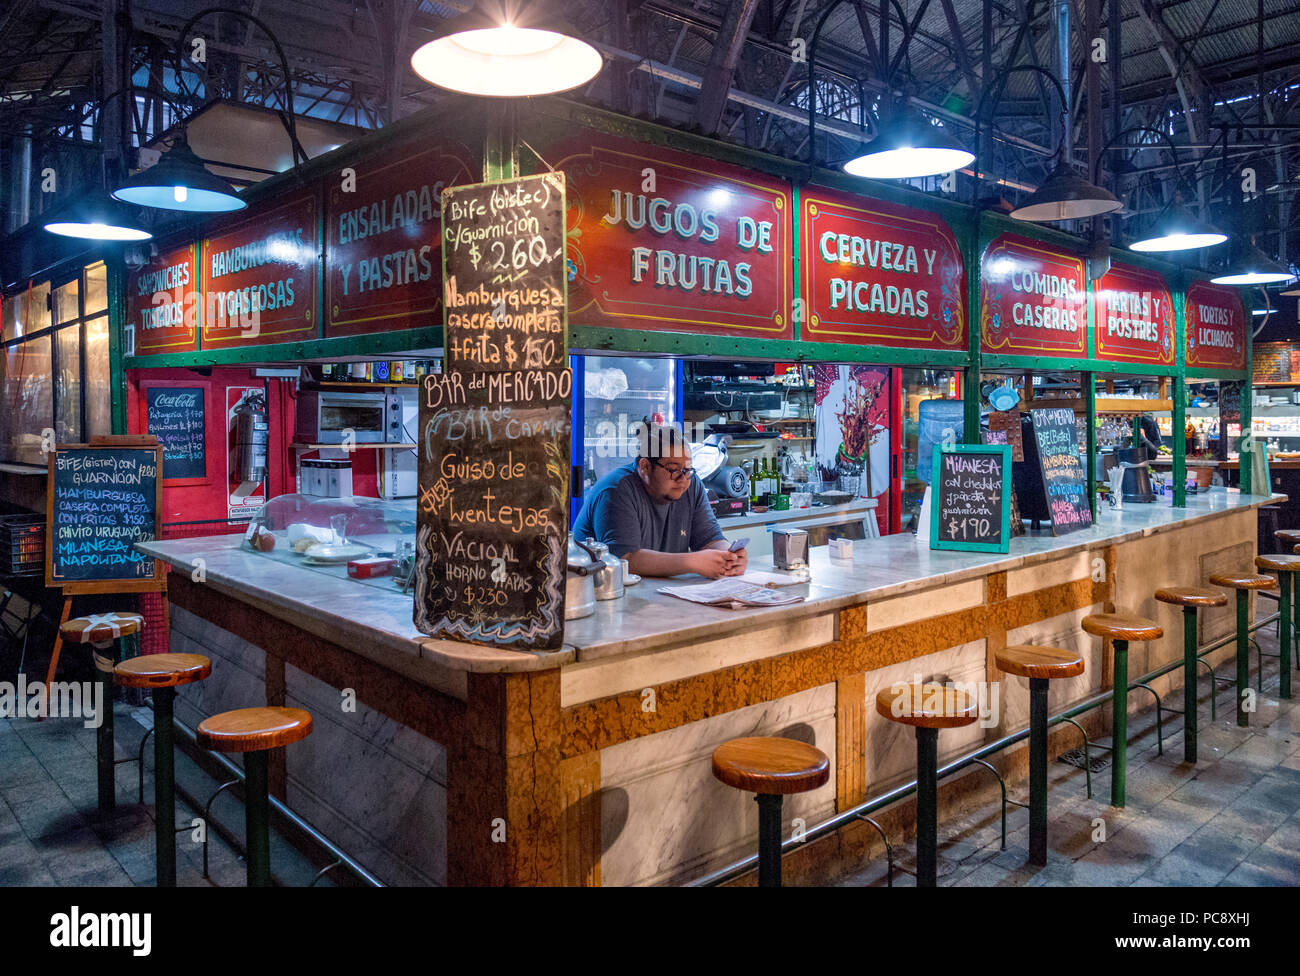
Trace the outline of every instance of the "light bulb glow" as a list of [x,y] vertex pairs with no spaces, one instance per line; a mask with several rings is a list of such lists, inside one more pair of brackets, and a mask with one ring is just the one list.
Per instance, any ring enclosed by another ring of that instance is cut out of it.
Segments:
[[246,202],[233,192],[220,192],[181,185],[161,184],[130,186],[115,190],[113,196],[120,201],[144,207],[192,212],[229,212],[246,208]]
[[188,196],[188,188],[182,185],[178,185],[174,187],[173,194],[174,200],[179,203],[186,203]]
[[62,236],[82,239],[112,241],[134,241],[151,239],[152,234],[144,230],[96,222],[86,223],[67,221],[47,223],[44,230]]
[[1220,233],[1173,233],[1132,242],[1129,246],[1130,250],[1152,253],[1160,253],[1203,248],[1217,245],[1227,241],[1227,236]]
[[492,97],[522,97],[567,91],[584,84],[596,76],[603,65],[603,59],[596,49],[578,38],[554,31],[507,26],[464,31],[428,42],[415,51],[411,60],[413,70],[426,81],[449,90]]
[[1211,278],[1212,283],[1239,286],[1262,285],[1291,281],[1296,276],[1285,272],[1275,272],[1245,271],[1244,272],[1230,273]]
[[975,155],[965,150],[935,147],[903,147],[864,154],[845,163],[843,169],[848,173],[855,176],[878,179],[901,179],[943,174],[962,168],[974,161]]

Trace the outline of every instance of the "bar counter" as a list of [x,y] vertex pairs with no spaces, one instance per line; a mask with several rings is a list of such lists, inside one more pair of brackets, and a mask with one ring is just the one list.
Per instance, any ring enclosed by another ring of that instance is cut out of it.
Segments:
[[[831,559],[825,546],[811,550],[811,581],[790,588],[805,601],[784,607],[724,611],[657,593],[666,581],[645,579],[586,618],[568,622],[562,650],[538,653],[497,650],[425,637],[411,623],[411,599],[383,578],[358,584],[336,569],[298,567],[241,549],[239,536],[152,542],[139,548],[171,565],[173,649],[211,655],[213,678],[182,690],[176,716],[193,725],[216,710],[258,704],[289,704],[312,711],[318,729],[273,770],[272,789],[377,875],[394,883],[656,884],[682,882],[752,852],[757,819],[753,802],[711,779],[711,749],[737,734],[779,734],[816,744],[831,757],[835,773],[826,787],[788,801],[785,814],[811,824],[908,778],[914,761],[912,739],[867,706],[879,688],[918,677],[1002,684],[997,724],[956,730],[940,738],[941,757],[958,755],[1028,723],[1026,683],[997,673],[992,655],[1006,644],[1032,642],[1077,648],[1088,662],[1084,676],[1052,684],[1053,710],[1109,687],[1109,655],[1077,625],[1084,614],[1118,606],[1161,621],[1167,637],[1132,649],[1131,674],[1142,674],[1181,655],[1178,612],[1151,597],[1157,586],[1197,584],[1211,573],[1248,568],[1255,554],[1256,508],[1282,498],[1217,490],[1190,497],[1184,510],[1162,503],[1101,509],[1096,526],[1058,538],[1041,531],[1013,539],[1008,555],[927,550],[909,534],[857,541],[852,559]],[[1205,642],[1231,631],[1232,611],[1214,609],[1201,617]],[[806,861],[828,871],[862,844],[839,844]],[[1155,684],[1162,695],[1179,686],[1176,671]]]

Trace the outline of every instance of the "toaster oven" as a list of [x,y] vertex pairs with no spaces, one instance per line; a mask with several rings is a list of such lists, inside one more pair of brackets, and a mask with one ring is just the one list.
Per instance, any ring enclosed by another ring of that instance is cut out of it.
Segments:
[[317,444],[344,444],[350,432],[354,443],[396,443],[402,441],[402,408],[400,399],[396,393],[368,392],[303,391],[297,396],[295,440],[302,443]]

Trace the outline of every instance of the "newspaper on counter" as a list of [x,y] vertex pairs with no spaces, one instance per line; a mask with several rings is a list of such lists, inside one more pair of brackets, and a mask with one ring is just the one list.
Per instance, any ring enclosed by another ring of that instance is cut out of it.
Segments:
[[770,586],[755,585],[740,578],[722,578],[706,584],[659,587],[658,592],[699,604],[737,609],[749,607],[780,606],[802,602],[806,597],[781,592]]

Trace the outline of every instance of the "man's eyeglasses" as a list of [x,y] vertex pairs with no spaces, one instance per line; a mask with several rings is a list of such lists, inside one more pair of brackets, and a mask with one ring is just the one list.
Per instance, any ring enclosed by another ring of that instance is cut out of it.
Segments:
[[676,482],[685,477],[690,477],[694,470],[692,466],[668,465],[659,460],[647,458],[651,464],[664,470],[670,480]]

